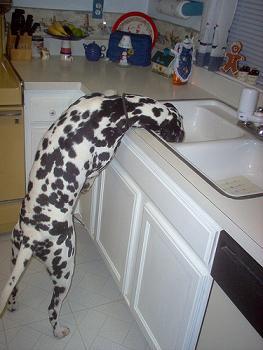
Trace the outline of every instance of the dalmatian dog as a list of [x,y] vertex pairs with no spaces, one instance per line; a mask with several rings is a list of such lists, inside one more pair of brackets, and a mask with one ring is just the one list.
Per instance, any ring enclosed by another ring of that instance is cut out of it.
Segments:
[[75,244],[75,235],[73,223],[73,211],[80,192],[86,182],[91,182],[111,161],[127,130],[131,127],[143,127],[149,130],[156,130],[165,140],[178,142],[182,141],[184,134],[182,122],[182,118],[176,108],[170,104],[163,104],[150,98],[128,94],[121,96],[116,95],[108,96],[99,93],[95,93],[80,98],[70,106],[48,130],[44,135],[39,145],[29,177],[27,192],[22,204],[19,220],[12,232],[12,257],[13,271],[0,297],[0,315],[7,304],[10,311],[14,311],[17,291],[17,283],[32,255],[41,260],[46,266],[53,283],[53,293],[48,310],[49,318],[55,336],[61,338],[69,334],[69,329],[59,323],[59,315],[62,303],[67,294],[70,287],[74,268]]

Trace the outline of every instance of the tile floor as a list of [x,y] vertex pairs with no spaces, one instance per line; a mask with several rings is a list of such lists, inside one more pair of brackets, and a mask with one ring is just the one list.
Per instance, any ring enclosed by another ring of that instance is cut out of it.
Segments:
[[[18,307],[17,311],[13,313],[6,311],[0,320],[0,350],[114,350],[146,350],[150,349],[135,322],[119,291],[92,241],[83,226],[76,222],[77,244],[76,267],[71,289],[64,303],[61,314],[64,324],[70,326],[71,331],[69,335],[62,339],[54,339],[47,315],[47,310],[51,296],[51,283],[48,275],[43,265],[33,258],[26,271],[19,282]],[[2,289],[9,275],[10,269],[10,244],[9,235],[0,235],[0,290]]]

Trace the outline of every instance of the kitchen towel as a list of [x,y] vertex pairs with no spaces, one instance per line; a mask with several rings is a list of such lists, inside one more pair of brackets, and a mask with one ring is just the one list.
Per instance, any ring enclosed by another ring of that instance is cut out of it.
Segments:
[[196,64],[199,66],[208,66],[208,70],[215,71],[222,65],[227,44],[227,40],[230,27],[232,23],[238,0],[206,0],[204,3],[204,10],[199,37],[199,42],[196,54]]

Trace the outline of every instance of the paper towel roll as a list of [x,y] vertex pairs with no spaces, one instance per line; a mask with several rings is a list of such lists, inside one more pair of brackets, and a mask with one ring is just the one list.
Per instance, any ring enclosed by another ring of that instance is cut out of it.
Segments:
[[201,16],[203,11],[203,3],[199,1],[191,1],[171,0],[159,0],[159,1],[156,7],[157,11],[166,15],[167,15],[184,19],[187,19],[193,16]]
[[183,6],[190,3],[190,1],[186,1],[176,0],[177,1],[171,0],[160,0],[157,5],[156,8],[159,12],[164,14],[167,15],[184,19],[187,19],[191,17],[189,16],[185,16],[183,13]]

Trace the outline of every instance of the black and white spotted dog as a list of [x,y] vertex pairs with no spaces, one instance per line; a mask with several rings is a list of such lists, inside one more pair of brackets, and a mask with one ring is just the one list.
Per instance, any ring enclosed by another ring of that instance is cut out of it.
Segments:
[[131,126],[138,127],[159,131],[165,140],[180,142],[184,134],[182,124],[182,119],[176,108],[170,104],[162,104],[150,98],[132,95],[115,96],[107,96],[98,93],[88,96],[83,96],[70,106],[50,128],[45,134],[38,148],[30,174],[27,193],[23,201],[19,221],[12,232],[12,257],[13,271],[2,293],[0,301],[0,315],[4,309],[7,302],[9,310],[15,310],[16,285],[28,262],[33,255],[45,263],[53,283],[53,295],[48,309],[49,318],[56,337],[65,337],[69,332],[68,328],[60,325],[58,319],[62,303],[70,287],[74,266],[75,244],[75,235],[72,218],[74,207],[80,192],[86,182],[95,178],[109,163],[113,157],[125,133]]

